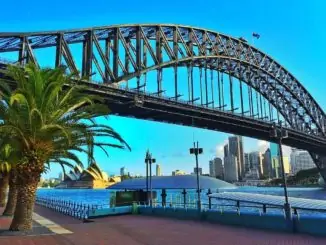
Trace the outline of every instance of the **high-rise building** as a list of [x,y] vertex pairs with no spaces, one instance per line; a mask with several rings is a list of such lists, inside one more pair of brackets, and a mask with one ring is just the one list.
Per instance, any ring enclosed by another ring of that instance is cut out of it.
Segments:
[[209,175],[212,177],[222,179],[224,178],[224,168],[222,163],[222,159],[218,157],[217,157],[210,161],[209,162]]
[[224,179],[224,168],[223,163],[221,158],[217,157],[214,159],[215,167],[215,177],[220,179]]
[[263,176],[267,178],[271,178],[272,177],[271,172],[272,172],[271,157],[271,152],[269,148],[268,148],[263,155]]
[[120,176],[124,176],[128,174],[127,171],[126,167],[121,167],[120,170]]
[[[279,157],[272,157],[271,168],[272,166],[271,176],[274,178],[281,178],[282,176],[282,171],[281,166],[282,168],[280,161],[279,162]],[[283,161],[285,174],[289,174],[291,171],[291,167],[289,159],[289,157],[285,157],[287,156],[283,157]]]
[[279,145],[275,143],[270,143],[270,147],[271,161],[273,157],[277,157],[278,159],[279,155]]
[[[201,175],[202,175],[202,168],[200,167],[198,167],[198,174]],[[194,170],[194,174],[197,174],[197,167],[195,167]]]
[[245,173],[249,172],[250,170],[250,166],[249,155],[250,154],[246,153],[244,155],[244,161],[245,165],[244,163],[245,169]]
[[229,138],[229,144],[228,148],[229,148],[228,154],[236,157],[238,162],[238,178],[241,180],[244,175],[244,157],[243,148],[242,137],[240,136],[232,136],[230,137]]
[[229,148],[227,143],[224,147],[224,157],[227,157],[229,154]]
[[214,160],[210,160],[209,163],[209,176],[211,177],[215,177],[216,176],[215,173],[215,164]]
[[250,167],[251,170],[258,170],[258,171],[260,178],[263,174],[263,167],[262,160],[263,158],[261,152],[256,151],[254,152],[249,153],[249,157]]
[[290,174],[291,172],[291,167],[289,159],[289,157],[285,156],[284,155],[283,160],[285,174]]
[[314,168],[316,167],[310,155],[307,151],[292,149],[290,157],[291,159],[291,173],[294,174],[295,174],[301,170],[307,169]]
[[238,168],[237,159],[234,155],[230,155],[224,158],[224,180],[228,182],[235,182],[239,180],[238,175]]
[[272,178],[278,178],[280,177],[279,168],[280,170],[279,158],[277,155],[276,157],[274,156],[272,157],[271,158],[271,171],[272,169],[271,174]]
[[161,168],[159,164],[156,164],[156,176],[161,176]]

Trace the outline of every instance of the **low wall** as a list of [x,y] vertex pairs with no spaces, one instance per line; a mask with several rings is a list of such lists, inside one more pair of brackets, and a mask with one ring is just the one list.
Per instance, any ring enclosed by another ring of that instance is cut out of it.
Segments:
[[326,236],[326,218],[313,217],[309,216],[302,217],[294,215],[292,221],[287,221],[283,215],[271,214],[258,214],[246,212],[239,213],[214,210],[207,210],[199,213],[197,209],[191,209],[163,207],[153,207],[153,208],[142,206],[138,206],[138,214],[147,215],[189,220],[200,220],[208,222],[228,225],[241,226],[251,228],[270,230],[284,232],[304,233],[314,235]]
[[98,209],[90,210],[88,216],[90,218],[96,218],[106,216],[118,215],[127,214],[131,214],[132,212],[132,207],[130,206],[122,206],[124,207],[120,207],[108,208]]
[[300,233],[304,233],[312,235],[321,236],[326,236],[326,218],[324,217],[310,216],[299,216],[298,218],[294,220],[294,226],[296,231]]

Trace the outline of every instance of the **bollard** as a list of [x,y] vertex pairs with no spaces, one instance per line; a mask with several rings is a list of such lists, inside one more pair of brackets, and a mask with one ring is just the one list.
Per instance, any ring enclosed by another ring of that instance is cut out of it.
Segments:
[[[209,203],[209,209],[211,209],[211,203],[212,205],[211,201],[211,197],[208,197]],[[208,196],[213,193],[211,191],[211,190],[209,187],[207,194],[206,192],[207,196]]]
[[165,207],[166,205],[166,198],[167,194],[166,193],[166,189],[162,189],[161,198],[162,196],[162,206]]
[[186,196],[187,194],[186,189],[183,189],[182,193],[183,197],[183,200],[184,208],[186,208]]
[[236,203],[237,211],[240,212],[240,201],[236,201]]

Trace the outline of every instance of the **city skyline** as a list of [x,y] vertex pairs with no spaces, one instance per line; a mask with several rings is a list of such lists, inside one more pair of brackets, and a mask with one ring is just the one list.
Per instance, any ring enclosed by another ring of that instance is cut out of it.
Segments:
[[[199,26],[237,37],[241,36],[247,39],[249,43],[271,55],[285,67],[294,74],[322,107],[326,108],[326,98],[323,93],[326,89],[326,84],[322,82],[326,74],[326,62],[324,58],[326,51],[322,42],[326,36],[324,32],[318,31],[323,28],[324,18],[321,8],[314,5],[295,4],[288,2],[274,1],[273,3],[241,2],[235,5],[225,2],[219,3],[219,8],[232,9],[238,14],[233,16],[219,10],[219,19],[206,17],[216,15],[217,7],[208,8],[202,13],[198,13],[196,7],[190,5],[184,6],[177,2],[173,2],[175,8],[171,9],[168,4],[161,7],[159,16],[153,6],[144,3],[142,11],[147,14],[139,17],[139,13],[132,10],[137,3],[129,3],[128,14],[120,14],[126,11],[125,7],[115,3],[108,4],[103,1],[96,6],[92,3],[88,3],[84,6],[64,2],[77,10],[68,14],[61,8],[63,1],[59,0],[53,7],[53,15],[48,15],[47,11],[40,11],[41,6],[38,2],[21,3],[23,7],[19,9],[14,19],[5,11],[1,17],[0,28],[4,31],[20,31],[53,30],[109,25],[120,23],[176,23]],[[121,166],[125,166],[132,173],[145,173],[144,155],[149,148],[156,160],[161,163],[163,174],[170,173],[175,169],[182,169],[190,173],[195,165],[193,157],[187,152],[194,139],[198,140],[205,153],[199,157],[199,166],[203,168],[203,172],[208,172],[208,161],[217,156],[222,156],[220,148],[225,140],[230,136],[229,134],[175,125],[118,117],[110,115],[108,122],[100,117],[99,122],[107,123],[120,133],[131,146],[132,152],[110,149],[108,158],[101,151],[95,150],[96,161],[102,169],[110,174],[118,174]],[[267,146],[265,142],[252,139],[244,138],[244,151],[248,152],[257,148]],[[61,167],[53,165],[50,172],[44,176],[58,176]],[[180,8],[184,11],[197,12],[199,21],[191,15],[179,15]],[[323,47],[317,52],[310,52],[306,45]],[[252,32],[257,32],[262,36],[258,41],[251,38]],[[6,2],[4,8],[14,8],[17,3]],[[279,12],[279,4],[289,11]],[[279,13],[278,18],[273,18],[273,25],[271,19],[275,12]],[[305,37],[302,41],[302,29],[305,29]],[[84,155],[81,160],[87,165],[87,160]],[[91,10],[85,13],[84,8]],[[243,12],[244,6],[248,10]],[[290,149],[286,153],[289,157]],[[258,8],[265,11],[257,11]],[[312,60],[317,62],[306,62]]]

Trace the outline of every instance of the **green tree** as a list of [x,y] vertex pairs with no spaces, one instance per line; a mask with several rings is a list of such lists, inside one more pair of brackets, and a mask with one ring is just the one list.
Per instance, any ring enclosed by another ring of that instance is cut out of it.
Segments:
[[[129,148],[125,141],[109,126],[97,123],[94,118],[108,115],[109,111],[102,98],[85,92],[87,87],[81,86],[72,76],[68,76],[63,68],[51,69],[38,69],[35,65],[29,64],[23,68],[9,66],[6,71],[6,81],[1,83],[2,100],[0,106],[0,133],[3,137],[3,143],[9,144],[17,151],[21,152],[22,156],[21,161],[16,165],[18,197],[14,217],[9,230],[30,230],[32,226],[32,216],[37,186],[41,176],[50,162],[71,167],[75,164],[83,165],[78,156],[78,152],[87,154],[89,158],[93,158],[93,147],[99,147],[107,153],[107,147]],[[13,81],[13,92],[5,85]],[[112,138],[113,142],[104,141],[104,139]]]

